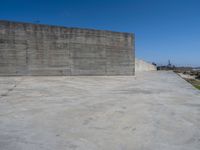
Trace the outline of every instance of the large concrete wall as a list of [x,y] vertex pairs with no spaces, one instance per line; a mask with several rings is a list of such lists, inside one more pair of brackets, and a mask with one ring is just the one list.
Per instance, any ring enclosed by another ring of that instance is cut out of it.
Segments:
[[140,59],[137,59],[136,57],[135,62],[135,72],[151,71],[156,71],[157,70],[156,66],[152,65],[152,64]]
[[134,36],[130,33],[125,33],[106,31],[72,28],[24,23],[13,22],[5,21],[0,21],[0,75],[134,75]]

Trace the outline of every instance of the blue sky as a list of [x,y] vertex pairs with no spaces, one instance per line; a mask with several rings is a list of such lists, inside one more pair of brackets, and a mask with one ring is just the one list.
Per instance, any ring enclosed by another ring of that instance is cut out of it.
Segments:
[[169,58],[173,64],[178,65],[200,66],[200,0],[0,0],[0,20],[11,20],[27,22],[37,22],[38,19],[41,24],[49,24],[73,27],[93,28],[135,33],[136,37],[136,57],[160,64],[166,64]]

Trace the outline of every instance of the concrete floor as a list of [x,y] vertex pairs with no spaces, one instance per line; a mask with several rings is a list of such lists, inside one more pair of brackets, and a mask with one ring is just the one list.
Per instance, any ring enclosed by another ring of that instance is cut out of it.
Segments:
[[200,150],[200,92],[175,74],[171,72],[147,72],[133,77],[0,77],[0,150]]

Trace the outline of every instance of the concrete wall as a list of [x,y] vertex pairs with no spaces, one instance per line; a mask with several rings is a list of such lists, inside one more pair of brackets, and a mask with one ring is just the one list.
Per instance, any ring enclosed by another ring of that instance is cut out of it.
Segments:
[[152,65],[152,64],[140,59],[137,59],[136,57],[135,62],[135,70],[136,72],[149,71],[153,71],[157,70],[156,66]]
[[134,75],[134,36],[130,33],[125,33],[106,31],[72,28],[24,23],[4,21],[0,21],[0,75]]

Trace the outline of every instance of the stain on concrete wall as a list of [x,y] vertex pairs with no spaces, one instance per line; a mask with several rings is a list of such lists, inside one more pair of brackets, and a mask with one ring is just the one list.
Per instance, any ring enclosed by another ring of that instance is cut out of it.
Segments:
[[0,75],[76,75],[134,75],[134,36],[130,33],[125,33],[106,31],[95,30],[74,28],[70,28],[55,26],[13,22],[7,21],[0,21]]

